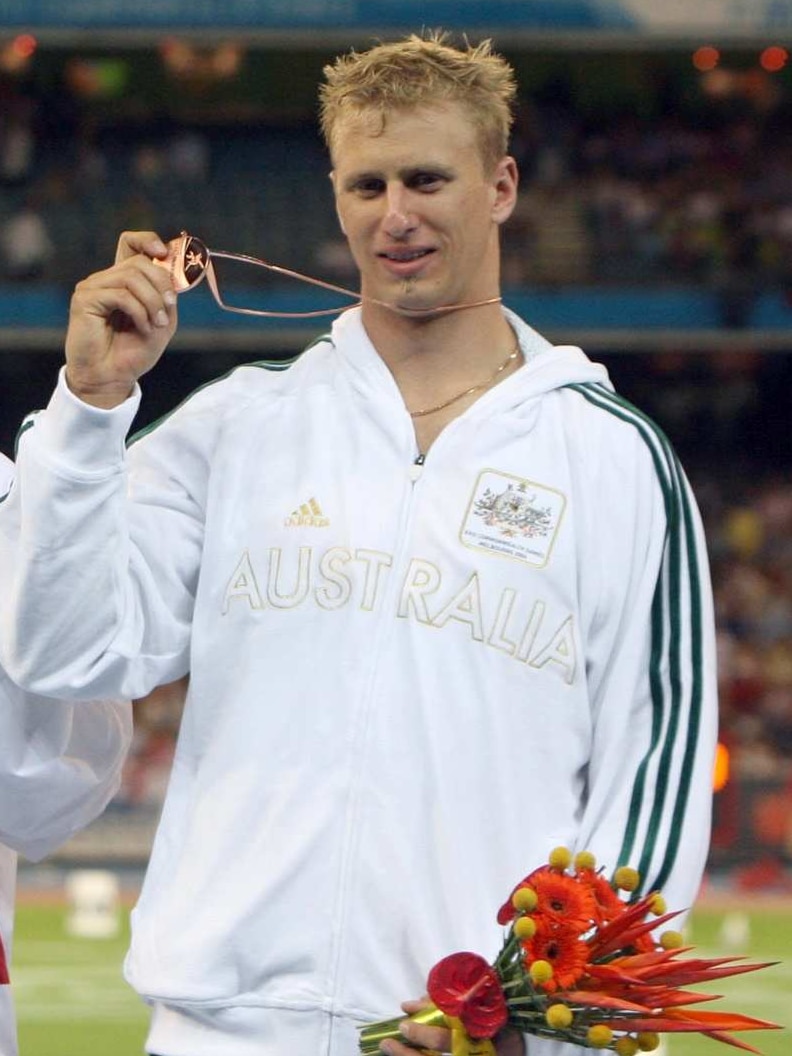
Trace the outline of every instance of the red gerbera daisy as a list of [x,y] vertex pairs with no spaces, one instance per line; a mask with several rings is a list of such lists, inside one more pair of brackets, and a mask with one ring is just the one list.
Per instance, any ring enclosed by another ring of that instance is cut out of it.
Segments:
[[522,942],[526,967],[537,960],[547,961],[553,967],[553,978],[540,986],[548,992],[573,988],[584,975],[588,964],[588,947],[579,937],[579,932],[560,923],[552,924],[541,920],[533,937]]
[[624,909],[626,904],[619,896],[610,883],[603,875],[592,870],[581,870],[577,874],[581,883],[587,886],[593,897],[595,908],[595,919],[597,924],[608,922],[616,918]]
[[589,930],[596,918],[597,908],[594,897],[588,885],[579,883],[575,878],[550,869],[537,871],[532,877],[531,885],[536,892],[538,900],[536,912],[546,918],[550,922],[557,922],[581,935]]

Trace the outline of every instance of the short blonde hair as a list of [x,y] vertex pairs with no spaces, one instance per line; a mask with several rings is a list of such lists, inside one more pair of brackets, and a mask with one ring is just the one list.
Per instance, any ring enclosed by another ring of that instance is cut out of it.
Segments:
[[503,58],[493,52],[490,39],[459,49],[448,43],[448,34],[440,30],[423,35],[412,34],[401,41],[379,44],[360,54],[352,50],[324,68],[325,81],[320,88],[320,128],[332,155],[334,134],[339,119],[346,115],[374,111],[380,114],[384,125],[388,112],[447,102],[458,103],[467,108],[478,134],[484,165],[490,170],[507,153],[517,88],[513,69]]

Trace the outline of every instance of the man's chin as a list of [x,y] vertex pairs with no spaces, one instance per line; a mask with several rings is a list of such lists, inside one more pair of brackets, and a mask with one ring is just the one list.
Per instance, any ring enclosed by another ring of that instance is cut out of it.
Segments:
[[429,317],[442,311],[446,304],[441,295],[436,289],[428,288],[428,284],[415,281],[406,281],[387,291],[379,300],[386,305],[393,311],[403,316],[419,318]]

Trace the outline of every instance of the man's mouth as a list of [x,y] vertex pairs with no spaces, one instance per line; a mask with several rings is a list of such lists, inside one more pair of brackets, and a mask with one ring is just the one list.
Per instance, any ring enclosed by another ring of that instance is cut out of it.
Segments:
[[402,248],[382,251],[378,256],[386,260],[398,264],[407,264],[424,258],[435,251],[429,248],[408,249]]

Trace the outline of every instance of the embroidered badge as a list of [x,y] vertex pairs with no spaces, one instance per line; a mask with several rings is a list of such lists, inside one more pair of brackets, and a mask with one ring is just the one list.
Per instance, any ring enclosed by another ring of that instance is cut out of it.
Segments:
[[488,469],[479,475],[472,498],[467,510],[460,535],[462,542],[469,547],[521,560],[541,568],[547,564],[567,500],[561,493],[538,483]]

